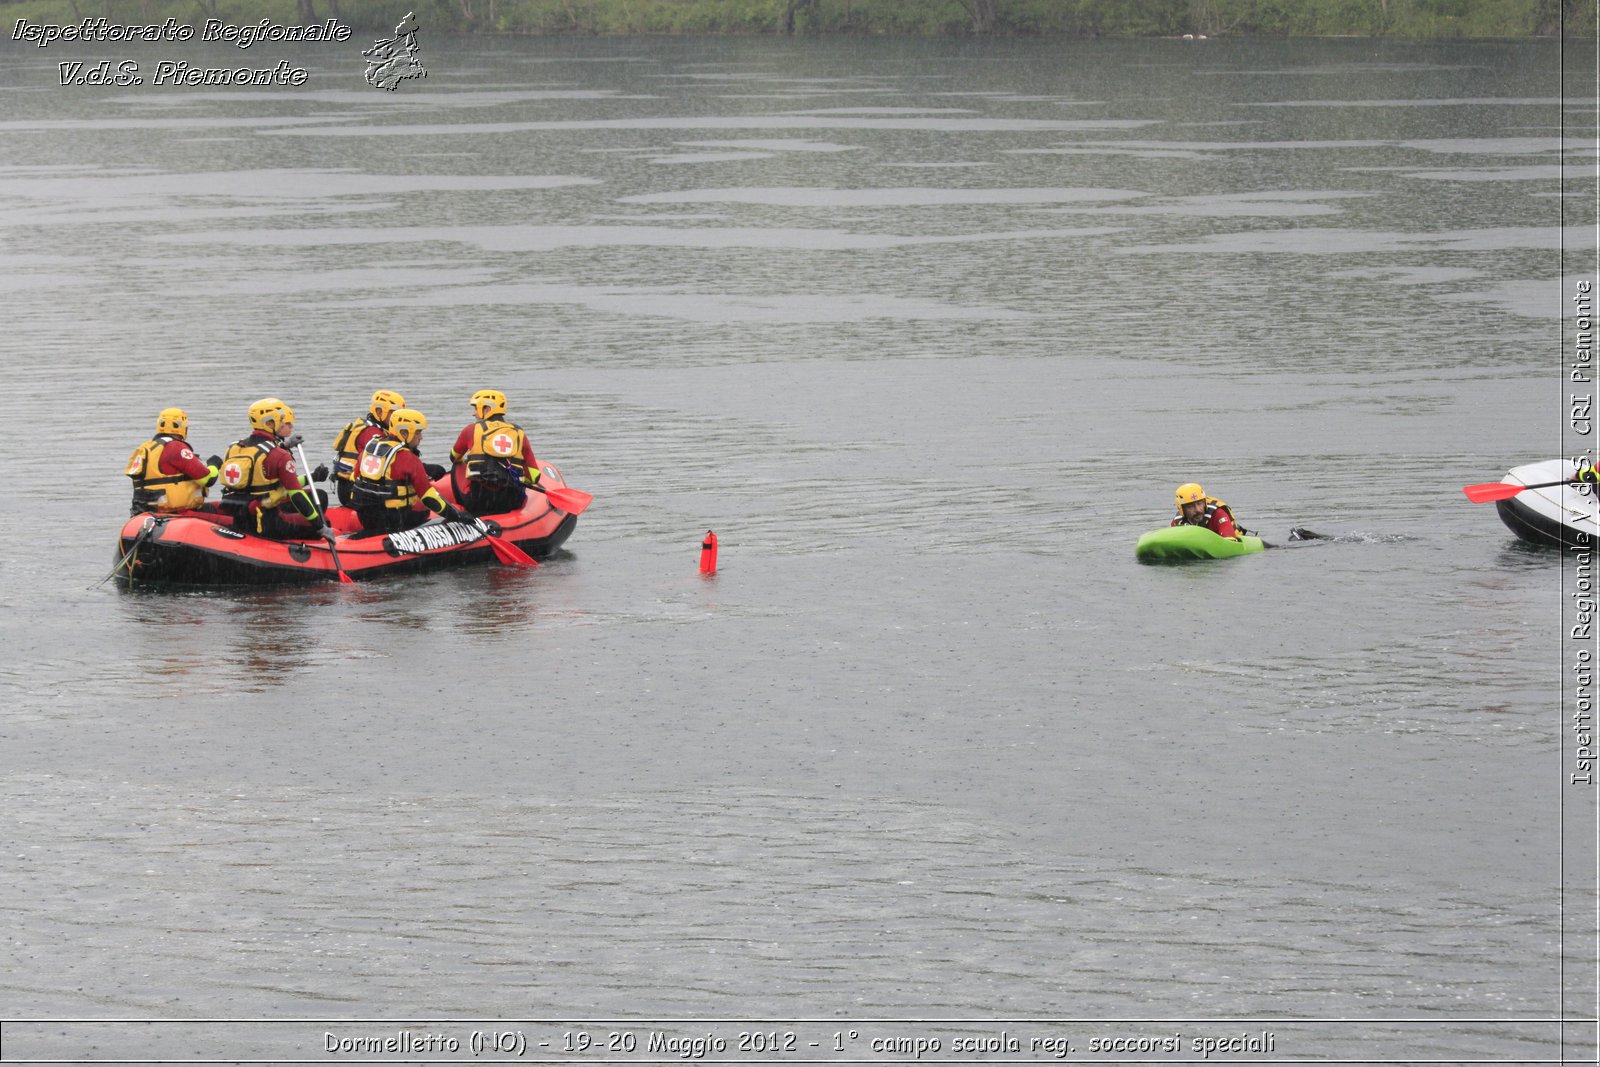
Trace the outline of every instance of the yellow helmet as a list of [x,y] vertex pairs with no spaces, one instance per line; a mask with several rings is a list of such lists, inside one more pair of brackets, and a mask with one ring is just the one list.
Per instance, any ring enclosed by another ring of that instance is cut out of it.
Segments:
[[402,408],[393,412],[388,421],[388,429],[391,434],[409,445],[414,445],[417,439],[427,426],[427,419],[423,413],[414,409]]
[[251,405],[248,411],[249,422],[253,430],[272,433],[276,436],[283,436],[285,428],[294,422],[294,412],[282,401],[274,397],[260,399]]
[[380,423],[387,423],[393,412],[406,406],[406,402],[403,396],[391,390],[381,389],[373,393],[369,410],[373,419]]
[[188,423],[188,418],[186,413],[182,408],[170,407],[158,412],[157,426],[156,430],[157,434],[168,434],[182,437],[186,435]]
[[1181,509],[1186,503],[1203,502],[1206,498],[1205,491],[1199,483],[1187,483],[1176,488],[1175,494],[1177,507]]
[[492,416],[505,414],[507,409],[507,399],[504,393],[496,390],[483,389],[473,394],[470,403],[472,408],[481,420]]

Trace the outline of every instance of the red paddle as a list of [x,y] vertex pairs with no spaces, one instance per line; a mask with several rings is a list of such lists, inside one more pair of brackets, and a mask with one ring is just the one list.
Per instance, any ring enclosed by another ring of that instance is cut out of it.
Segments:
[[1463,487],[1464,494],[1472,502],[1491,502],[1510,498],[1525,490],[1579,484],[1573,478],[1565,480],[1524,485],[1500,482],[1479,484]]
[[[334,541],[334,534],[329,534],[326,539],[339,581],[345,584],[353,584],[353,580],[343,569]],[[284,444],[292,444],[297,452],[301,467],[305,470],[308,479],[310,475],[310,469],[306,467],[306,460],[300,438],[296,436]],[[326,515],[320,515],[319,519],[326,526],[327,520]],[[310,488],[312,483],[308,481],[305,487]]]
[[560,510],[573,515],[580,514],[593,500],[592,494],[567,487],[545,487],[535,483],[532,488],[546,495],[553,506]]
[[491,533],[487,524],[480,518],[474,517],[462,512],[465,521],[470,525],[475,526],[489,543],[499,561],[507,565],[529,568],[540,566],[536,561],[513,543]]
[[[537,483],[530,487],[545,495],[553,506],[572,515],[580,514],[593,500],[592,494],[568,487],[554,486],[547,487]],[[449,472],[452,490],[458,500],[467,489],[458,479],[458,473],[465,472],[462,466],[453,466]]]
[[331,534],[326,539],[340,583],[353,584],[353,580],[343,569],[335,544],[335,537]]

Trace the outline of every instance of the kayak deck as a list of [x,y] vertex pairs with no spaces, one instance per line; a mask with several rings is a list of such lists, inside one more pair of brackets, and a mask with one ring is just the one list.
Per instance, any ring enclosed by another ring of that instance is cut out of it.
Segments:
[[1262,552],[1266,544],[1258,537],[1249,534],[1239,539],[1225,538],[1204,527],[1185,525],[1158,529],[1147,532],[1138,539],[1135,548],[1136,558],[1143,562],[1174,562],[1228,558]]

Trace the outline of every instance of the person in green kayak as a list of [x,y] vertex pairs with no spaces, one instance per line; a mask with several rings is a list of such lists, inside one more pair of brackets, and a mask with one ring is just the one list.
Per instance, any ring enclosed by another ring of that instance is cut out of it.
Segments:
[[1178,514],[1169,525],[1174,527],[1184,525],[1203,526],[1223,537],[1238,539],[1249,533],[1236,520],[1229,505],[1206,494],[1199,483],[1186,483],[1176,488],[1175,495]]

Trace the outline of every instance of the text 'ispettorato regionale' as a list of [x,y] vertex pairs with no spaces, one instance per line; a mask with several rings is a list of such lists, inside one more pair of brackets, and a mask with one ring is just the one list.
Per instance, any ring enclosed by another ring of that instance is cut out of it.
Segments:
[[[231,43],[244,50],[259,42],[345,42],[353,36],[351,27],[334,18],[312,25],[285,25],[264,18],[258,22],[238,24],[210,18],[199,28],[172,18],[153,24],[119,24],[102,17],[86,18],[71,24],[35,23],[18,18],[11,33],[12,40],[29,42],[43,48],[57,42],[100,43],[169,43],[192,42]],[[308,80],[309,72],[282,59],[273,67],[202,67],[188,62],[165,60],[156,63],[150,83],[157,86],[277,85],[299,86]],[[144,85],[147,80],[134,60],[104,60],[98,62],[74,61],[59,63],[60,85],[104,86]]]
[[285,25],[263,19],[256,23],[232,24],[220,19],[207,19],[199,33],[193,26],[169,17],[163,23],[142,25],[112,23],[105,17],[87,18],[72,24],[41,24],[18,18],[12,32],[11,39],[31,42],[42,48],[57,42],[113,43],[141,42],[152,43],[193,41],[234,43],[242,49],[261,41],[294,42],[348,41],[352,35],[351,27],[331,18],[317,25]]

